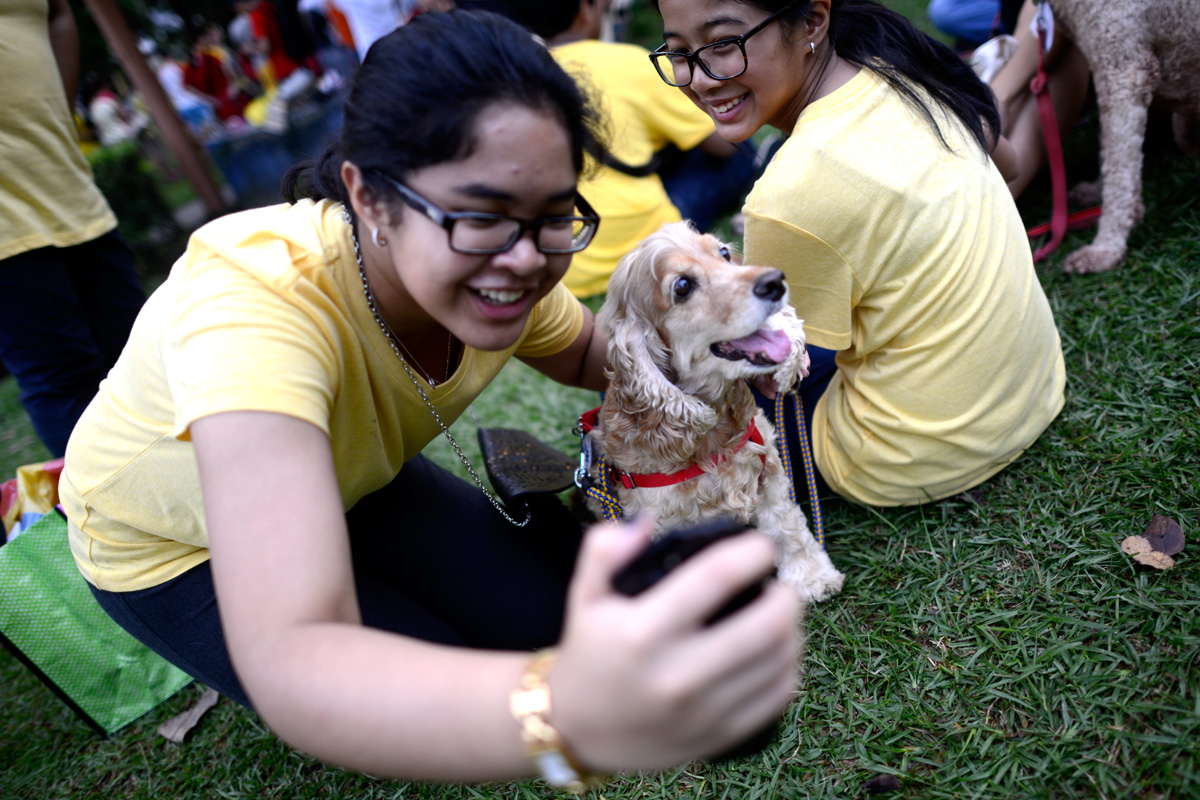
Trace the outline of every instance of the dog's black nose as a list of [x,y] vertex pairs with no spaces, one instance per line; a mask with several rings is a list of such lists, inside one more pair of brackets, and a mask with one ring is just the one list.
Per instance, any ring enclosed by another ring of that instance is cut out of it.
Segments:
[[786,287],[782,270],[772,270],[759,278],[755,283],[753,291],[756,297],[774,302],[779,300],[786,294]]

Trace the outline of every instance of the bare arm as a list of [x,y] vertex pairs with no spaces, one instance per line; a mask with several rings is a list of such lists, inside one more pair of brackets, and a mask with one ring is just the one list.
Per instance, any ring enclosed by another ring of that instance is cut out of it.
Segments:
[[552,356],[522,359],[533,368],[562,384],[601,391],[608,385],[604,373],[607,356],[607,340],[595,325],[594,314],[584,305],[584,323],[576,340],[566,349]]
[[1019,159],[1015,147],[1005,136],[990,136],[993,140],[990,156],[1006,182],[1011,183],[1018,178],[1020,171]]
[[267,724],[291,745],[324,759],[369,772],[423,779],[514,778],[529,773],[514,724],[506,709],[507,692],[519,682],[521,655],[475,652],[436,646],[362,627],[354,587],[348,537],[328,440],[323,432],[307,422],[277,414],[232,412],[199,419],[192,427],[205,504],[215,586],[232,661],[250,699]]
[[50,43],[60,74],[69,107],[73,107],[77,86],[79,66],[79,43],[78,32],[67,0],[49,0],[48,26]]
[[[231,412],[202,418],[192,425],[209,532],[213,574],[228,646],[237,673],[263,720],[287,742],[320,758],[374,774],[420,780],[482,781],[520,777],[531,772],[507,706],[529,654],[442,647],[361,626],[347,536],[329,443],[323,431],[295,418],[259,412]],[[795,676],[797,600],[790,590],[776,584],[747,608],[709,629],[703,620],[773,564],[773,547],[766,537],[751,533],[713,546],[640,598],[625,598],[611,590],[611,576],[648,541],[649,519],[636,524],[598,526],[586,537],[571,590],[560,660],[549,676],[555,703],[552,719],[583,763],[598,770],[663,768],[721,750],[760,726],[789,700]]]
[[[1014,175],[1010,177],[1002,165],[999,145],[993,153],[993,158],[1008,182],[1011,194],[1016,198],[1046,164],[1046,148],[1037,101],[1029,87],[1031,79],[1037,74],[1039,41],[1029,28],[1037,8],[1031,0],[1025,0],[1014,34],[1018,43],[1016,52],[990,82],[1001,114],[1003,134],[998,144],[1011,143]],[[1075,123],[1087,94],[1090,74],[1088,64],[1063,27],[1058,25],[1050,52],[1044,55],[1043,63],[1060,133],[1065,134]]]

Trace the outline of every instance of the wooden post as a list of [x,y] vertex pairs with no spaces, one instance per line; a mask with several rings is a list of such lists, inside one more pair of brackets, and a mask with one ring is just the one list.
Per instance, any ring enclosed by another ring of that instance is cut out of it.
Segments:
[[208,169],[207,154],[186,128],[137,46],[136,41],[115,0],[84,0],[109,47],[134,85],[144,96],[150,114],[163,136],[168,147],[178,160],[183,175],[211,214],[216,215],[228,209]]

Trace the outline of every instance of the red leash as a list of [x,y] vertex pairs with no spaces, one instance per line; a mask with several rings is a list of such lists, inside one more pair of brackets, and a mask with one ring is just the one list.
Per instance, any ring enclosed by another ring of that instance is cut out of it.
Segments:
[[1046,31],[1039,17],[1038,26],[1039,57],[1037,75],[1030,81],[1030,89],[1036,97],[1046,148],[1052,186],[1052,215],[1049,223],[1030,228],[1026,234],[1031,238],[1038,238],[1050,232],[1050,240],[1033,253],[1033,260],[1036,264],[1057,249],[1068,229],[1080,229],[1095,224],[1102,209],[1098,206],[1069,215],[1067,211],[1067,196],[1064,155],[1054,107],[1044,66]]
[[1052,185],[1052,215],[1049,227],[1051,240],[1034,252],[1033,259],[1036,264],[1056,249],[1064,237],[1067,226],[1067,209],[1065,165],[1056,116],[1044,66],[1046,32],[1039,19],[1038,28],[1038,73],[1031,81],[1030,90],[1036,95],[1047,153]]

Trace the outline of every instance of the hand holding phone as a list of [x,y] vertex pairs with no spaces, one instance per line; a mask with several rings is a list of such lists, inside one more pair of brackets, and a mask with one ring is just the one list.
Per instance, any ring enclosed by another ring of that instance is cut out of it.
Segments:
[[[614,576],[613,585],[617,591],[628,596],[635,596],[650,588],[685,561],[712,544],[748,530],[750,526],[735,519],[720,518],[691,527],[672,531],[650,545],[632,562]],[[761,752],[773,739],[779,725],[775,721],[742,743],[707,760],[713,762],[745,757]],[[762,581],[749,586],[733,598],[706,622],[711,625],[750,603],[762,593],[764,582],[770,578],[765,576]]]
[[[648,589],[685,561],[712,544],[750,529],[749,525],[730,517],[722,517],[687,528],[673,530],[647,547],[637,558],[614,577],[613,585],[616,590],[628,596],[635,596]],[[708,624],[712,624],[746,605],[761,594],[763,584],[759,583],[746,588],[708,620]]]

